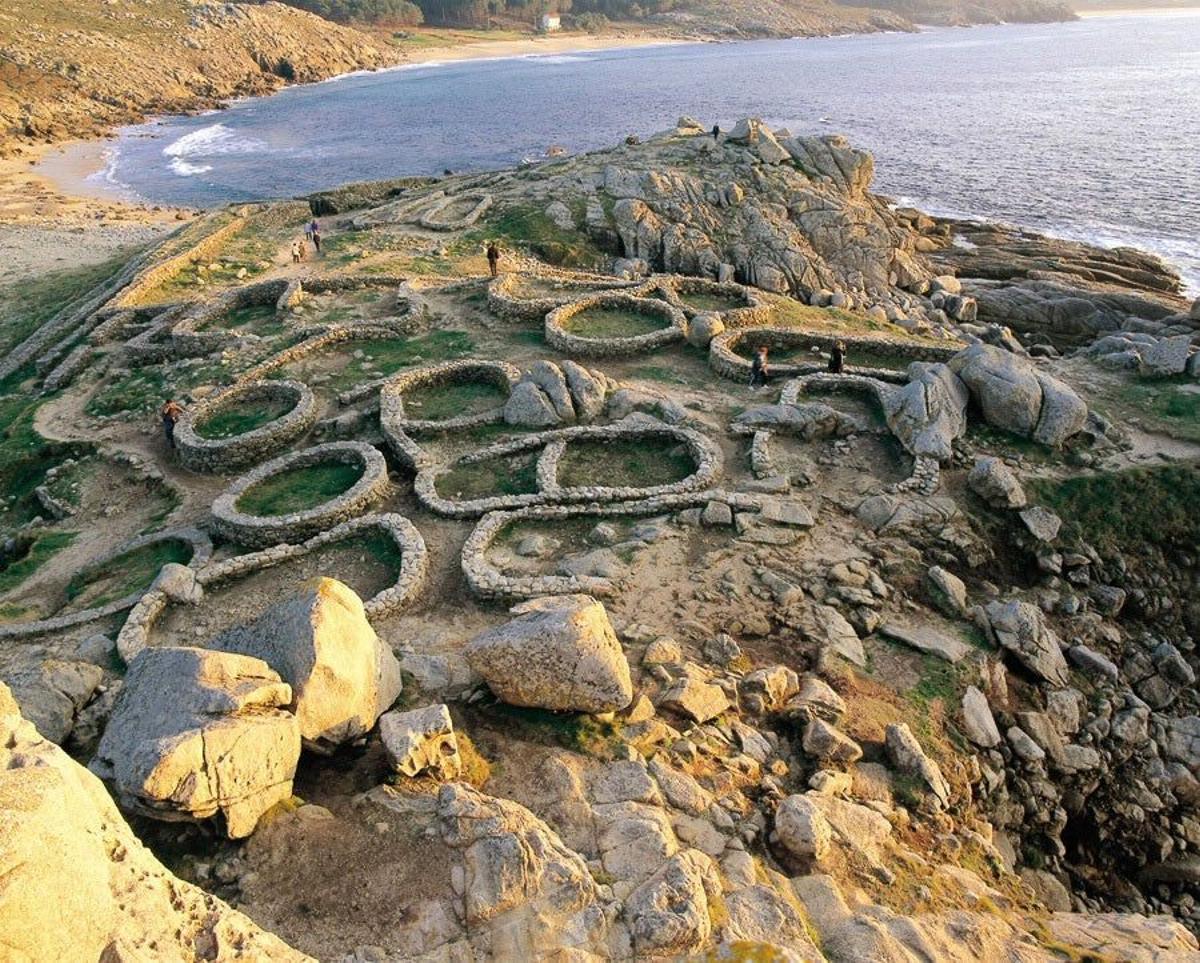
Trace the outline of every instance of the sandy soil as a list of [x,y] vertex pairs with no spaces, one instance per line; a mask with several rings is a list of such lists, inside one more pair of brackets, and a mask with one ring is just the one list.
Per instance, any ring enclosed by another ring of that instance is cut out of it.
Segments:
[[[192,216],[190,212],[136,204],[88,188],[86,158],[66,160],[67,154],[58,148],[54,152],[60,170],[74,169],[76,176],[59,184],[34,166],[41,155],[30,150],[21,157],[0,159],[0,263],[4,268],[0,286],[58,270],[101,262],[130,247],[143,245],[161,237]],[[102,163],[99,145],[87,145],[97,162]]]

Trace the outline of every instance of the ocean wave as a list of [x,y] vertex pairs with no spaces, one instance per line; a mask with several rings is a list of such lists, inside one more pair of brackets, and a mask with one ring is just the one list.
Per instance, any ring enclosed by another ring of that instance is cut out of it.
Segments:
[[563,64],[581,62],[590,59],[582,56],[569,54],[548,54],[530,53],[519,58],[526,60],[542,64]]
[[169,169],[174,173],[180,176],[192,176],[208,172],[212,169],[212,165],[204,164],[193,164],[181,158],[176,157],[171,160],[169,164]]
[[191,176],[212,170],[212,165],[204,163],[203,159],[216,156],[259,153],[267,149],[265,143],[258,139],[242,136],[222,123],[217,123],[190,132],[180,137],[162,149],[163,155],[171,159],[169,167],[178,176]]

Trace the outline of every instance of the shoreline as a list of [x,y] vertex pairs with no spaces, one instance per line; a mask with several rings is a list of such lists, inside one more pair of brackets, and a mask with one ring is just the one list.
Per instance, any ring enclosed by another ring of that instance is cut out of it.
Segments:
[[1077,10],[1076,15],[1081,19],[1093,19],[1138,16],[1164,16],[1184,14],[1200,15],[1200,5],[1191,6],[1128,8]]
[[[104,137],[70,139],[51,144],[25,145],[19,153],[0,159],[0,257],[7,266],[7,283],[14,283],[66,268],[80,267],[106,260],[122,249],[155,241],[197,214],[197,210],[146,201],[96,177],[108,167],[107,153],[118,140],[120,127]],[[465,43],[406,51],[400,63],[377,70],[351,71],[313,83],[328,83],[350,77],[443,63],[662,46],[706,41],[663,35],[631,35],[616,33],[608,35],[569,34]]]
[[[663,35],[609,35],[564,34],[468,43],[453,46],[434,46],[407,52],[404,60],[393,65],[372,70],[350,71],[307,84],[288,85],[281,90],[339,82],[348,78],[373,75],[422,67],[432,68],[445,64],[481,60],[499,60],[702,43],[722,42],[711,39],[692,39]],[[162,205],[145,201],[113,184],[99,183],[95,177],[108,167],[107,150],[119,140],[119,128],[102,138],[66,140],[52,145],[38,145],[28,148],[22,158],[16,158],[20,167],[28,167],[32,179],[40,180],[45,187],[68,198],[114,205],[125,205],[137,210],[150,206],[167,209]],[[0,162],[0,224],[4,224],[3,201],[10,174],[7,163]],[[187,115],[150,115],[142,123],[151,123],[163,116]]]

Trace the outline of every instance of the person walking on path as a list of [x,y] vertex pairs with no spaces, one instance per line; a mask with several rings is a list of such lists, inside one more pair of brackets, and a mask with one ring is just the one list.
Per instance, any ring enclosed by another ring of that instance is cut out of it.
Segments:
[[769,375],[767,362],[768,350],[766,346],[760,346],[756,351],[751,365],[750,388],[758,388],[766,385]]
[[719,139],[721,131],[719,124],[714,124],[711,132],[715,142]]
[[175,449],[174,433],[177,422],[184,412],[184,407],[176,399],[169,399],[162,407],[161,412],[162,424],[166,441],[169,448]]
[[498,265],[500,254],[498,247],[495,241],[490,241],[486,251],[486,256],[488,261],[490,274],[493,278],[498,277]]
[[839,374],[843,372],[845,360],[846,342],[838,340],[834,345],[831,351],[828,363],[828,373]]
[[312,240],[317,254],[320,254],[321,250],[321,237],[315,221],[314,220],[312,227]]
[[300,263],[301,259],[301,242],[297,241],[294,241],[291,248],[292,262],[294,264]]
[[306,238],[311,241],[315,235],[318,235],[320,230],[318,222],[315,217],[314,217],[306,228]]

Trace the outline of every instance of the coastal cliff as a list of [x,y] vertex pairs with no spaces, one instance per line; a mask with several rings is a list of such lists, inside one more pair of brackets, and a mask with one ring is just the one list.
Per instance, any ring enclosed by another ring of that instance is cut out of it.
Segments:
[[191,4],[176,0],[122,0],[109,4],[73,2],[47,4],[32,0],[17,0],[0,15],[0,154],[10,153],[19,142],[51,142],[97,135],[116,125],[138,121],[148,114],[181,112],[217,107],[230,98],[269,93],[291,82],[313,82],[353,70],[377,68],[399,62],[401,56],[364,33],[278,3],[252,4]]

